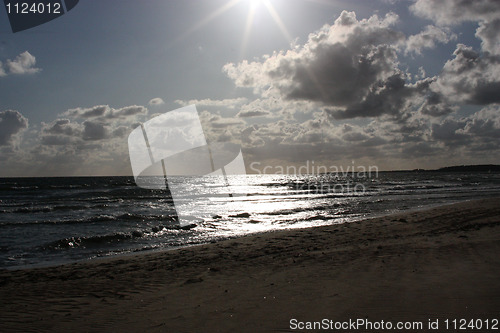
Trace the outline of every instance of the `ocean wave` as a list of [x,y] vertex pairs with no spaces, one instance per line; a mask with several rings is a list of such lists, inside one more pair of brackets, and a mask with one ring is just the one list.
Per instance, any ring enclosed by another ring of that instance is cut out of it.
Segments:
[[138,230],[135,237],[133,233],[117,233],[106,235],[91,236],[73,237],[65,238],[55,241],[49,243],[43,246],[43,249],[48,250],[55,250],[72,248],[81,247],[92,247],[99,246],[103,244],[108,244],[119,241],[136,237],[142,237],[143,233]]
[[171,215],[161,214],[153,215],[149,215],[130,213],[125,213],[117,215],[103,214],[95,215],[78,219],[69,219],[65,220],[55,216],[54,219],[52,219],[24,222],[14,222],[12,221],[0,222],[0,226],[23,226],[47,224],[56,224],[60,225],[71,224],[83,224],[105,222],[135,221],[140,222],[149,221],[147,222],[158,221],[169,224],[174,224],[178,222],[177,215]]
[[72,210],[70,211],[87,209],[88,207],[89,206],[77,205],[61,205],[59,206],[44,206],[24,207],[18,208],[13,211],[13,213],[29,213],[27,214],[35,213],[44,212],[42,213],[48,212],[59,211]]
[[86,236],[74,236],[50,242],[41,247],[45,250],[60,250],[72,248],[85,248],[105,246],[110,244],[117,243],[122,241],[135,239],[153,235],[156,234],[167,231],[173,231],[178,232],[187,231],[196,227],[196,224],[180,225],[175,224],[171,225],[163,225],[154,227],[150,230],[133,230],[129,232],[118,232],[104,235]]
[[329,204],[321,205],[316,205],[309,207],[300,207],[289,209],[284,209],[273,211],[272,211],[261,213],[263,215],[268,215],[272,216],[277,215],[290,215],[307,212],[322,211],[333,211],[337,210],[341,207],[346,206],[345,204],[339,203],[327,203]]

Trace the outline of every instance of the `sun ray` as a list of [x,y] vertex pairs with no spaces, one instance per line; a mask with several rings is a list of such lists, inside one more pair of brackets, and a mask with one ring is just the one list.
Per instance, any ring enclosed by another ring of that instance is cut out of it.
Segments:
[[245,28],[244,35],[242,39],[242,43],[240,53],[240,59],[242,59],[243,58],[246,51],[251,32],[251,27],[256,13],[257,7],[260,4],[255,1],[251,3],[250,4],[250,9],[247,16]]
[[275,8],[272,4],[270,0],[249,0],[249,9],[246,20],[245,27],[244,35],[242,39],[242,42],[240,54],[240,59],[244,58],[245,53],[247,49],[249,40],[250,38],[252,25],[258,9],[262,5],[264,5],[275,23],[278,27],[289,44],[293,40],[289,32]]
[[197,24],[192,27],[183,33],[174,40],[174,44],[181,40],[185,39],[188,36],[194,32],[198,30],[228,10],[234,6],[238,3],[242,1],[243,0],[230,0],[222,6],[218,8],[210,14]]
[[288,42],[290,43],[292,42],[292,38],[281,18],[272,4],[269,0],[262,0],[262,2],[266,7],[268,11]]

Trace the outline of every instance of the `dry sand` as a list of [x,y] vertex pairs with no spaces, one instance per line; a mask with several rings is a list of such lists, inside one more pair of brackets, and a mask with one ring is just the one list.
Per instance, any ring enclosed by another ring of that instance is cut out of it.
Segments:
[[[439,332],[445,331],[444,319],[500,319],[500,198],[469,202],[340,225],[267,233],[172,251],[100,260],[48,268],[13,271],[0,271],[0,332],[20,331],[85,332],[298,332],[290,328],[290,320],[305,321],[331,320],[340,322],[362,318],[375,322],[422,321],[426,332],[429,320],[439,320]],[[360,329],[351,332],[376,331]]]

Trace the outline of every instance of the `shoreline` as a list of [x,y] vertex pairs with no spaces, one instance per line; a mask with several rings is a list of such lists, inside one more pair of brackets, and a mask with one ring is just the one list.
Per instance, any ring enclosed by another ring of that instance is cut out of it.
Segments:
[[209,331],[231,332],[290,331],[290,320],[313,321],[328,318],[335,320],[366,318],[373,320],[451,320],[466,317],[470,319],[498,317],[500,302],[500,218],[499,198],[459,203],[427,209],[399,213],[352,222],[311,228],[279,230],[172,250],[116,256],[57,266],[0,271],[0,331],[100,331],[112,329],[125,332],[146,331],[160,332]]
[[284,231],[305,229],[314,228],[337,225],[387,217],[388,218],[393,215],[408,214],[449,205],[459,204],[482,199],[462,199],[460,200],[455,200],[451,202],[434,204],[417,207],[410,207],[405,209],[388,212],[380,212],[369,216],[365,216],[354,218],[348,221],[344,221],[327,225],[323,224],[316,226],[302,226],[296,227],[292,226],[282,229],[276,229],[264,231],[260,231],[243,235],[238,235],[202,243],[182,245],[170,248],[166,248],[139,250],[93,257],[92,258],[69,260],[61,260],[56,262],[40,263],[24,265],[9,266],[5,267],[0,267],[0,272],[5,271],[18,271],[53,268],[57,267],[82,263],[91,263],[94,261],[105,261],[123,258],[139,256],[179,250],[181,249],[217,243],[223,241],[233,240],[245,237],[249,237],[264,234]]

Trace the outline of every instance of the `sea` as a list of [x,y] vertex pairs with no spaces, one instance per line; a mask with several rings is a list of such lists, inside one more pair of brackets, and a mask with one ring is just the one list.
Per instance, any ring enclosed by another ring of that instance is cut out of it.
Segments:
[[[70,263],[102,257],[171,249],[213,242],[260,232],[345,223],[367,218],[470,200],[500,196],[500,172],[412,172],[379,172],[369,175],[348,174],[270,175],[250,175],[232,176],[231,182],[237,184],[237,195],[221,195],[220,178],[178,177],[174,180],[183,184],[184,193],[178,194],[175,203],[169,190],[140,188],[131,177],[0,178],[0,269],[21,269]],[[178,217],[179,204],[192,218],[189,224],[182,223]]]

